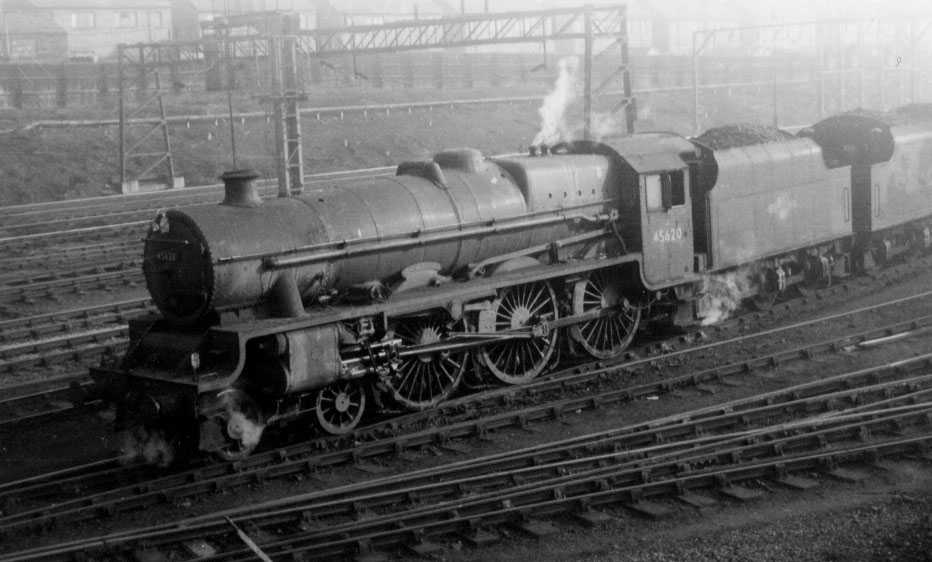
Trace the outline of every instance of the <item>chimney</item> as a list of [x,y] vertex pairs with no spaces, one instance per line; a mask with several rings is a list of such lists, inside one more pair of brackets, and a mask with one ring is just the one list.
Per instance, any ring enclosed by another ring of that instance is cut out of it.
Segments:
[[254,184],[254,180],[261,175],[253,169],[243,169],[241,170],[234,170],[223,173],[220,178],[224,183],[225,190],[224,199],[221,204],[225,205],[241,207],[256,207],[262,204],[261,198]]

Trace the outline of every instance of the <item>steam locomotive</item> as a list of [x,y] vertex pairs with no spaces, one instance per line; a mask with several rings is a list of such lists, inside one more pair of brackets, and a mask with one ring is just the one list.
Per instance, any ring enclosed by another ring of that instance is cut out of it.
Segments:
[[124,428],[160,428],[175,447],[212,452],[229,460],[246,456],[257,446],[265,426],[305,416],[330,435],[352,432],[370,408],[427,409],[452,396],[466,376],[522,385],[553,366],[561,352],[607,359],[622,355],[644,321],[689,324],[711,314],[708,280],[739,273],[749,281],[743,293],[763,306],[788,288],[813,286],[880,265],[903,251],[932,246],[932,127],[914,124],[901,113],[878,115],[861,112],[830,117],[794,136],[776,130],[751,132],[735,127],[715,129],[691,141],[671,133],[644,133],[604,142],[582,141],[532,149],[527,156],[486,158],[474,149],[447,150],[425,161],[401,163],[395,175],[265,201],[257,195],[252,171],[224,173],[225,193],[222,203],[159,211],[144,243],[144,274],[158,314],[130,322],[130,345],[120,365],[92,368],[92,375],[118,406],[118,424]]

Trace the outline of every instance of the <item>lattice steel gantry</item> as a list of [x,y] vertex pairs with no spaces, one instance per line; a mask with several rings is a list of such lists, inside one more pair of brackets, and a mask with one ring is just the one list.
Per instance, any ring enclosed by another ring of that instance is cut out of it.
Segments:
[[[330,29],[302,30],[285,35],[238,35],[222,34],[202,41],[151,43],[120,47],[120,67],[136,67],[138,77],[162,67],[186,63],[207,64],[210,60],[207,45],[232,58],[266,59],[270,65],[273,91],[263,98],[271,102],[275,119],[280,195],[298,192],[303,188],[303,154],[301,148],[300,110],[299,103],[304,97],[298,71],[301,58],[382,53],[453,47],[464,47],[511,43],[543,43],[547,41],[580,40],[584,41],[586,73],[584,106],[585,134],[590,134],[593,96],[607,91],[612,84],[620,82],[622,99],[611,108],[612,114],[624,109],[626,132],[633,133],[636,109],[632,94],[628,55],[627,14],[625,5],[610,5],[518,12],[469,14],[450,18],[419,20]],[[592,80],[593,60],[608,56],[614,57],[617,52],[617,66],[595,89]],[[120,71],[121,101],[126,95],[127,72]],[[609,47],[596,51],[596,40],[609,39]],[[125,156],[121,139],[121,175],[125,174]],[[121,124],[125,119],[125,108],[121,103]]]

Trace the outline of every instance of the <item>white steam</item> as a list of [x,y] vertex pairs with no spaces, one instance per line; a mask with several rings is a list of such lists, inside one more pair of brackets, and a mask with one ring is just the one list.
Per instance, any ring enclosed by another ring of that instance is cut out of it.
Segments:
[[623,119],[619,119],[620,115],[608,112],[604,113],[600,112],[594,112],[591,117],[591,125],[590,134],[593,141],[600,141],[607,137],[619,135],[625,131],[626,126]]
[[241,443],[244,449],[250,449],[259,444],[266,425],[255,422],[242,411],[244,406],[248,408],[253,405],[235,392],[224,392],[220,394],[221,402],[226,411],[227,425],[226,429],[228,437]]
[[234,428],[233,432],[246,450],[257,446],[262,436],[265,426],[256,423],[252,421],[244,414],[240,411],[231,411],[229,414],[230,418],[229,427]]
[[701,309],[705,314],[701,322],[703,326],[715,324],[726,319],[741,306],[743,300],[753,294],[754,286],[753,282],[754,276],[751,271],[745,269],[712,276],[704,276],[703,281],[701,303]]
[[547,95],[538,111],[541,117],[541,128],[533,140],[534,145],[546,144],[552,145],[562,141],[571,141],[571,129],[566,120],[566,111],[569,106],[576,98],[578,61],[574,57],[565,57],[558,60],[559,74],[554,85],[554,89]]

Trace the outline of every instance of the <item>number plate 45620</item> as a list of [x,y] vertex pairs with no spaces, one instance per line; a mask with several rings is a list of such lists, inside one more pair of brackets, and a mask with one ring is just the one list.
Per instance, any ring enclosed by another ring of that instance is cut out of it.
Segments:
[[682,227],[676,227],[674,228],[662,229],[655,231],[652,238],[654,243],[662,243],[678,241],[684,239],[684,232]]

